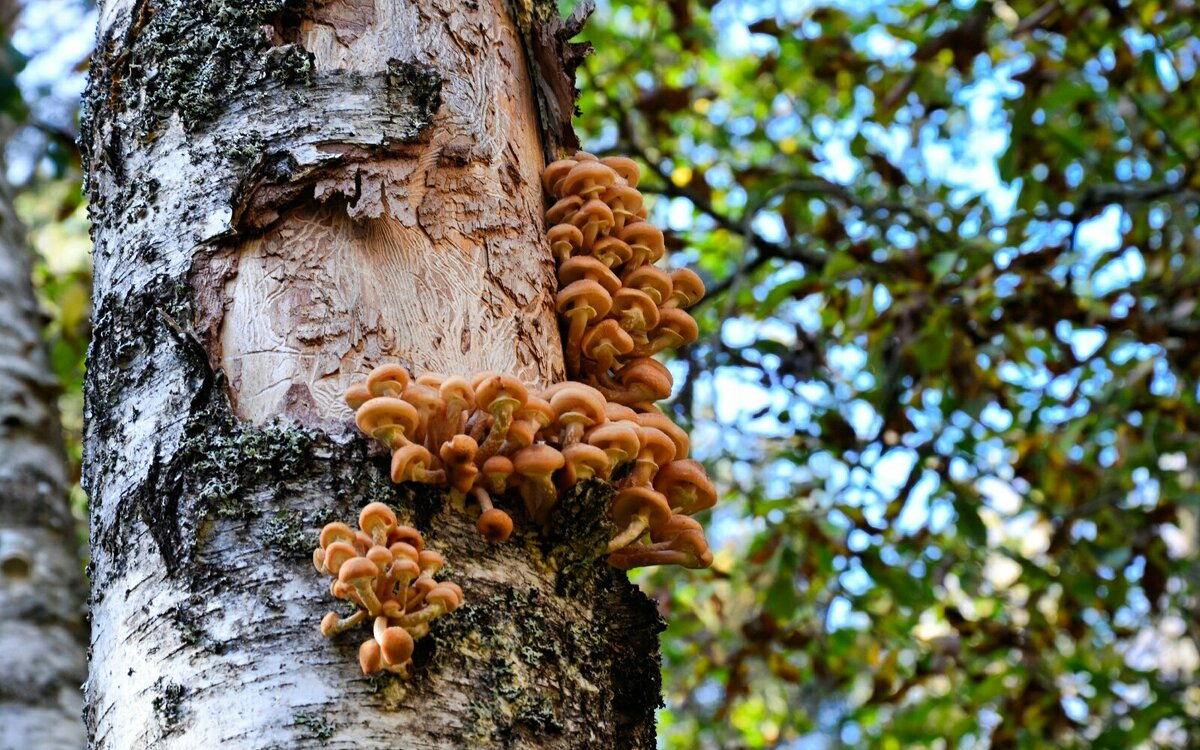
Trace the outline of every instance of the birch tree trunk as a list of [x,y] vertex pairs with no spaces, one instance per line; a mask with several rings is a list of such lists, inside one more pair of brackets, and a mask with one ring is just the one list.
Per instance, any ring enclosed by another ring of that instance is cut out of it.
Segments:
[[[574,46],[552,3],[508,4],[502,0],[102,0],[96,51],[85,105],[83,147],[94,226],[96,316],[86,389],[85,485],[93,508],[92,663],[86,694],[88,727],[94,747],[423,747],[650,748],[654,743],[653,712],[659,701],[656,609],[623,575],[594,560],[606,500],[602,488],[585,488],[551,538],[521,531],[506,545],[487,545],[464,515],[446,507],[440,492],[395,487],[387,480],[387,458],[357,434],[340,394],[382,361],[464,375],[492,368],[540,385],[562,378],[561,349],[553,307],[554,267],[542,230],[540,175],[545,155],[570,144]],[[351,521],[370,500],[389,501],[445,558],[467,604],[418,642],[413,679],[363,678],[355,660],[359,637],[322,638],[316,626],[335,601],[309,561],[319,527],[329,520]]]
[[45,353],[41,337],[42,322],[31,285],[31,256],[13,208],[7,184],[0,178],[0,748],[82,748],[85,743],[80,686],[86,676],[83,575],[76,549],[75,526],[67,502],[69,484],[56,403],[58,384]]

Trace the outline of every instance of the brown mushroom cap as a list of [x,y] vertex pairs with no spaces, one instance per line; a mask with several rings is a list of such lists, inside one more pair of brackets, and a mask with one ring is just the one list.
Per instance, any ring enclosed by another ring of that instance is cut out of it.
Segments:
[[627,223],[616,235],[628,244],[634,251],[634,258],[631,262],[636,266],[657,261],[665,254],[665,238],[662,231],[649,222],[640,221],[635,223]]
[[690,307],[703,298],[705,291],[705,285],[699,276],[689,268],[680,268],[672,271],[670,275],[672,282],[672,294],[664,305],[669,308],[673,307],[684,308]]
[[627,272],[621,280],[623,286],[641,291],[651,298],[657,306],[662,306],[670,298],[673,288],[671,276],[666,272],[656,266],[650,265],[645,265]]
[[399,666],[407,662],[412,655],[414,648],[414,642],[411,636],[404,628],[397,626],[385,628],[380,635],[379,643],[383,661],[390,666]]
[[560,287],[565,287],[578,280],[587,279],[598,282],[610,296],[622,287],[622,282],[602,261],[590,256],[578,256],[569,259],[562,263],[558,272]]
[[582,231],[585,239],[584,248],[590,247],[596,240],[599,234],[607,231],[614,226],[615,219],[611,210],[604,202],[598,199],[588,201],[574,211],[569,220]]
[[670,396],[673,380],[665,366],[652,358],[644,357],[629,361],[616,374],[617,380],[627,389],[643,396],[637,401],[655,401],[664,399]]
[[450,376],[445,379],[440,386],[439,393],[442,399],[447,405],[458,404],[463,408],[472,408],[475,403],[475,391],[472,385],[464,378],[457,376]]
[[523,408],[514,415],[514,422],[507,435],[507,439],[517,447],[524,447],[533,443],[538,433],[553,423],[555,416],[554,410],[548,402],[540,397],[530,395]]
[[412,545],[405,542],[396,542],[390,545],[389,550],[393,557],[393,561],[407,560],[416,565],[419,559],[420,550]]
[[599,197],[613,210],[615,227],[622,227],[628,222],[637,220],[637,212],[643,207],[643,198],[640,192],[634,188],[627,185],[613,184],[605,189]]
[[450,473],[451,486],[456,490],[464,493],[470,490],[474,484],[478,469],[474,462],[479,447],[475,440],[468,435],[458,434],[442,444],[439,454],[446,468]]
[[612,295],[611,314],[620,321],[622,328],[632,333],[647,332],[654,328],[659,322],[659,312],[658,307],[648,295],[640,290],[628,288],[623,288]]
[[682,533],[691,532],[698,532],[703,534],[703,528],[700,523],[686,515],[675,514],[669,521],[656,529],[651,534],[652,541],[658,543],[670,541]]
[[351,585],[352,581],[374,579],[380,574],[378,566],[368,558],[356,556],[344,562],[339,568],[337,575],[339,583]]
[[422,574],[433,577],[445,564],[443,555],[433,550],[424,550],[419,553],[418,562]]
[[374,395],[370,392],[365,383],[352,385],[348,388],[345,394],[344,399],[346,403],[352,410],[356,410]]
[[562,453],[564,458],[564,476],[565,484],[569,486],[596,476],[604,476],[609,465],[609,457],[603,450],[590,444],[581,442],[569,446],[563,449]]
[[668,498],[670,505],[677,513],[688,516],[714,506],[717,500],[717,494],[702,465],[692,460],[675,460],[660,468],[653,481],[654,487]]
[[636,162],[627,157],[619,156],[609,156],[602,159],[601,162],[612,170],[630,187],[636,188],[640,179],[640,169]]
[[559,313],[567,316],[582,315],[589,320],[600,318],[607,314],[611,308],[612,298],[604,289],[602,285],[595,281],[584,279],[573,283],[559,291],[556,300],[556,306]]
[[436,372],[426,372],[416,378],[415,381],[417,384],[429,387],[435,390],[440,390],[442,384],[449,376],[444,373]]
[[513,529],[513,520],[504,510],[493,508],[482,513],[477,520],[476,525],[478,531],[485,540],[498,543],[506,541],[511,536]]
[[587,443],[604,451],[614,466],[636,457],[640,449],[640,437],[637,426],[627,421],[611,421],[610,415],[610,422],[595,427],[588,431],[585,437]]
[[654,529],[668,522],[672,516],[667,499],[650,487],[627,487],[618,492],[612,503],[611,512],[614,523],[619,527],[627,527],[638,516],[645,516],[648,528]]
[[619,178],[616,172],[602,163],[597,161],[584,160],[576,163],[558,185],[559,189],[565,194],[572,194],[587,198],[592,198],[602,193],[604,189],[616,183]]
[[415,408],[407,402],[399,398],[387,396],[379,396],[371,399],[363,404],[356,412],[356,424],[363,433],[373,436],[376,431],[388,427],[396,427],[406,434],[410,434],[415,431],[420,421],[420,416]]
[[606,319],[591,327],[585,334],[582,340],[582,348],[583,354],[593,361],[604,363],[610,363],[618,357],[630,353],[634,347],[634,342],[630,334],[620,327],[619,323],[613,319]]
[[424,547],[422,535],[415,528],[405,525],[398,525],[389,535],[388,539],[389,544],[404,543],[409,545],[419,552]]
[[604,236],[596,239],[591,245],[590,254],[610,268],[616,268],[622,266],[632,258],[633,250],[627,243],[614,236]]
[[573,382],[566,387],[556,390],[550,398],[550,402],[560,426],[564,428],[572,424],[581,424],[584,428],[606,422],[605,399],[599,391],[585,384]]
[[664,432],[654,427],[639,427],[639,434],[641,445],[638,456],[638,461],[650,461],[660,469],[674,459],[676,450],[674,441]]
[[398,364],[391,363],[378,366],[369,373],[366,382],[367,389],[375,396],[390,396],[397,397],[409,384],[409,374],[405,368]]
[[387,534],[397,525],[397,519],[395,514],[386,504],[379,502],[371,502],[360,511],[358,522],[361,529],[374,537],[377,530],[381,538],[386,538]]
[[513,455],[513,464],[515,472],[522,476],[537,476],[548,477],[563,466],[564,460],[562,454],[553,447],[543,444],[535,444],[522,449]]
[[482,471],[491,486],[492,492],[497,495],[503,492],[507,484],[508,479],[515,471],[512,461],[508,457],[501,455],[494,455],[485,461],[482,467]]
[[460,605],[462,601],[462,597],[461,590],[455,586],[453,587],[445,583],[442,583],[437,585],[425,595],[425,599],[428,603],[441,606],[447,613],[455,611]]
[[503,410],[507,410],[509,414],[519,409],[526,403],[528,396],[528,390],[518,379],[509,375],[494,375],[477,384],[475,394],[477,407],[494,415]]
[[359,557],[359,551],[349,543],[342,541],[335,541],[327,546],[324,551],[324,569],[332,575],[337,576],[344,564]]
[[547,235],[554,255],[561,263],[582,249],[584,242],[584,236],[579,228],[569,223],[561,223],[553,226],[549,229]]
[[569,195],[557,201],[546,211],[545,219],[548,226],[552,226],[565,223],[574,223],[574,218],[576,214],[584,204],[583,199],[575,195]]
[[664,414],[657,410],[650,412],[636,414],[635,420],[638,425],[645,427],[653,427],[665,433],[674,442],[676,450],[675,460],[687,459],[690,448],[690,439],[686,431]]
[[398,483],[412,481],[420,470],[428,470],[433,461],[432,454],[423,446],[416,444],[410,444],[393,452],[391,464],[391,477],[393,482]]
[[335,541],[342,541],[352,545],[355,538],[355,531],[346,524],[339,522],[331,522],[323,527],[319,540],[321,548],[326,548]]
[[545,168],[542,177],[542,182],[545,192],[553,197],[558,198],[562,197],[560,182],[578,162],[572,159],[566,159],[553,162]]
[[636,412],[627,406],[610,401],[606,405],[606,415],[609,421],[626,421],[632,423],[636,422]]
[[362,672],[367,675],[373,674],[381,669],[382,665],[382,651],[378,642],[372,638],[365,641],[361,644],[358,653],[358,659]]

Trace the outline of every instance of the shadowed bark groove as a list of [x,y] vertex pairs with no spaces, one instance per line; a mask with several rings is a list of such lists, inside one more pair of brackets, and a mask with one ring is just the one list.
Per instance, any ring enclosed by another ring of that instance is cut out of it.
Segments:
[[[339,396],[347,384],[383,360],[464,375],[493,368],[542,384],[562,378],[561,350],[553,307],[554,267],[541,228],[542,138],[527,53],[530,29],[500,1],[278,0],[200,4],[174,0],[102,1],[98,50],[90,79],[84,139],[96,243],[96,320],[87,386],[86,484],[93,507],[93,665],[88,687],[88,726],[95,747],[426,747],[651,748],[659,695],[657,610],[623,575],[594,560],[603,547],[607,488],[590,485],[565,502],[552,539],[521,531],[507,546],[484,543],[465,514],[443,508],[441,492],[391,486],[385,457],[358,435]],[[387,501],[447,558],[446,576],[463,586],[466,604],[418,643],[414,679],[363,678],[354,655],[367,629],[325,640],[316,626],[336,602],[309,560],[318,529],[329,520],[350,521],[371,500]],[[225,75],[216,82],[170,64],[172,46]]]

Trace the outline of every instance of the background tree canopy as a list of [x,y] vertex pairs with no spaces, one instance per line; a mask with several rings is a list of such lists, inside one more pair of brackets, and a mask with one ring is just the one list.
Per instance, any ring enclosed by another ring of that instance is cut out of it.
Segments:
[[[1200,455],[1200,230],[1199,8],[1194,0],[1047,0],[819,3],[802,0],[602,0],[584,35],[597,49],[580,70],[580,132],[592,152],[633,154],[648,168],[643,184],[677,248],[672,262],[697,267],[710,283],[697,344],[675,354],[676,416],[693,424],[694,444],[721,485],[724,501],[706,522],[718,554],[712,571],[663,570],[643,577],[670,617],[663,643],[666,697],[659,735],[665,748],[862,747],[1194,747],[1200,744],[1200,575],[1196,470]],[[82,49],[94,12],[80,0],[33,0],[0,73],[0,109],[24,126],[8,145],[8,171],[22,187],[20,206],[45,261],[39,270],[68,427],[79,428],[81,357],[88,333],[86,231],[72,131]]]

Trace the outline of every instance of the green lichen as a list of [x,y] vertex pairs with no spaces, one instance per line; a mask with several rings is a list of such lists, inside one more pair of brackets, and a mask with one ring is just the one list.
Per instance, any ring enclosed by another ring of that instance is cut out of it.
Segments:
[[309,55],[300,45],[284,43],[297,24],[306,0],[148,0],[142,4],[134,25],[135,36],[114,80],[131,97],[140,84],[146,102],[141,135],[150,135],[171,113],[177,113],[185,129],[191,130],[215,117],[232,98],[246,88],[268,80],[306,84],[312,79],[312,63]]
[[331,738],[336,729],[336,724],[324,718],[305,712],[301,711],[293,714],[293,721],[296,726],[306,729],[308,733],[312,738],[323,741]]
[[307,515],[299,511],[280,509],[267,521],[261,533],[262,540],[266,545],[279,551],[286,557],[294,559],[307,559],[318,544],[319,530],[332,519],[332,511],[328,507]]
[[[206,478],[195,494],[199,501],[222,517],[248,518],[260,510],[247,503],[247,495],[268,483],[274,484],[304,475],[311,467],[313,446],[319,437],[317,433],[292,424],[274,422],[262,427],[246,425],[227,414],[213,415],[212,419],[220,419],[219,427],[205,429],[202,435],[190,439],[181,447],[182,465],[189,466],[193,476]],[[197,420],[198,425],[211,424],[202,413]]]
[[547,560],[558,572],[556,579],[556,591],[559,595],[576,596],[585,588],[586,581],[594,577],[597,566],[601,565],[608,542],[616,532],[608,513],[615,491],[613,485],[596,479],[575,485],[556,505],[549,521],[545,538]]

